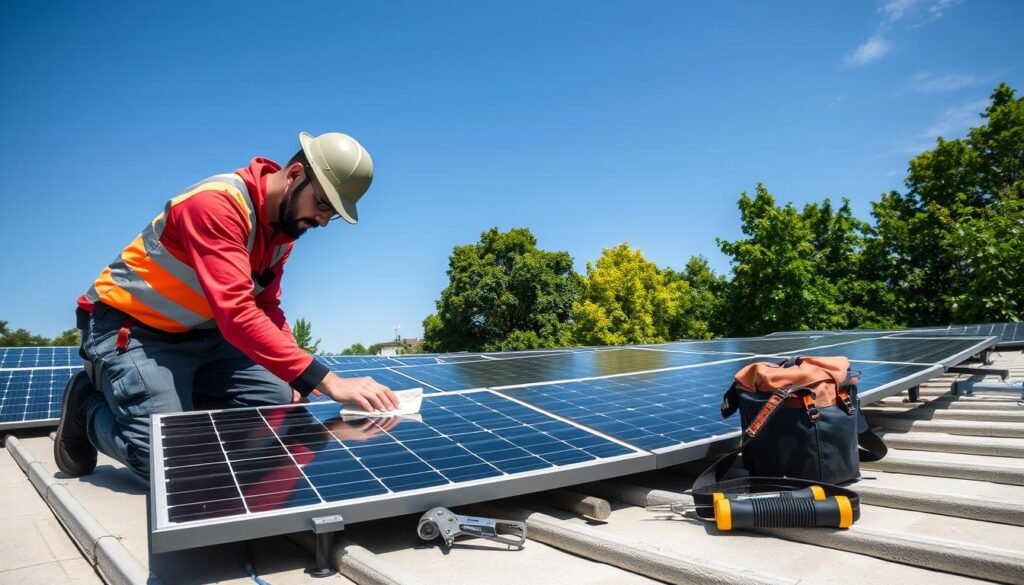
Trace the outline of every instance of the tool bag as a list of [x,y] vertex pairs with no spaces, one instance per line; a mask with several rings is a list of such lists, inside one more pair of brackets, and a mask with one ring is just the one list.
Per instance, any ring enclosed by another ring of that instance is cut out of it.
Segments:
[[[859,478],[859,461],[873,461],[883,458],[887,449],[879,437],[869,430],[859,407],[856,382],[846,357],[805,357],[801,356],[774,363],[760,362],[747,365],[735,375],[734,382],[724,394],[721,410],[724,419],[739,410],[743,434],[740,447],[723,457],[698,477],[693,486],[695,504],[711,506],[714,492],[729,494],[779,490],[796,490],[814,485],[823,487],[827,495],[844,495],[856,505],[859,500],[854,492],[836,485]],[[743,464],[749,476],[723,481],[741,452]]]

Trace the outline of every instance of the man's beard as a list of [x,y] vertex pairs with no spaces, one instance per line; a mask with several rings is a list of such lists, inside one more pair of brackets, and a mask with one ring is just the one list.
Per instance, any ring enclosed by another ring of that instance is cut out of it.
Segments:
[[[300,225],[300,221],[296,217],[297,213],[294,205],[299,193],[300,189],[296,188],[286,195],[280,202],[278,216],[280,220],[272,226],[294,239],[300,238],[308,229]],[[301,187],[305,185],[305,181],[304,183],[296,187]]]

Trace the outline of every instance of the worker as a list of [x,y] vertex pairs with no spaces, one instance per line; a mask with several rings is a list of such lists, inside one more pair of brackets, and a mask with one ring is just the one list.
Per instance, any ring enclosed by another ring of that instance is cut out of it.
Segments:
[[301,132],[299,150],[284,167],[267,158],[256,157],[245,168],[198,182],[167,202],[162,212],[105,268],[78,302],[77,315],[87,373],[73,378],[64,396],[54,450],[58,469],[71,476],[90,474],[96,466],[98,450],[119,461],[148,482],[150,468],[150,414],[195,410],[301,403],[312,390],[363,410],[387,411],[399,405],[393,391],[367,377],[344,378],[334,374],[297,345],[280,305],[282,271],[298,238],[311,228],[324,227],[339,217],[354,225],[358,218],[356,204],[369,188],[374,169],[368,152],[351,136],[331,132],[315,137]]

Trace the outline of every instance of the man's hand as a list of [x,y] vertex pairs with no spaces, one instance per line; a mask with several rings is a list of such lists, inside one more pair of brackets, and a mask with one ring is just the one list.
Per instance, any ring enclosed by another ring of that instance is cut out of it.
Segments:
[[308,403],[309,401],[308,397],[302,395],[298,390],[292,389],[292,399],[291,403],[294,404]]
[[399,401],[391,390],[369,377],[347,378],[341,377],[329,372],[316,388],[333,400],[353,405],[364,411],[385,411],[394,409],[399,406]]

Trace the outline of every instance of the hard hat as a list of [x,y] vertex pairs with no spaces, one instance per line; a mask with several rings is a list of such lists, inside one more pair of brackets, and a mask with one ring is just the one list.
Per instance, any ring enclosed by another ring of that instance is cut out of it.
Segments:
[[370,155],[354,138],[342,133],[330,132],[314,137],[303,131],[299,136],[301,146],[318,181],[329,201],[342,218],[353,225],[358,222],[356,204],[369,188],[373,175],[373,165]]

